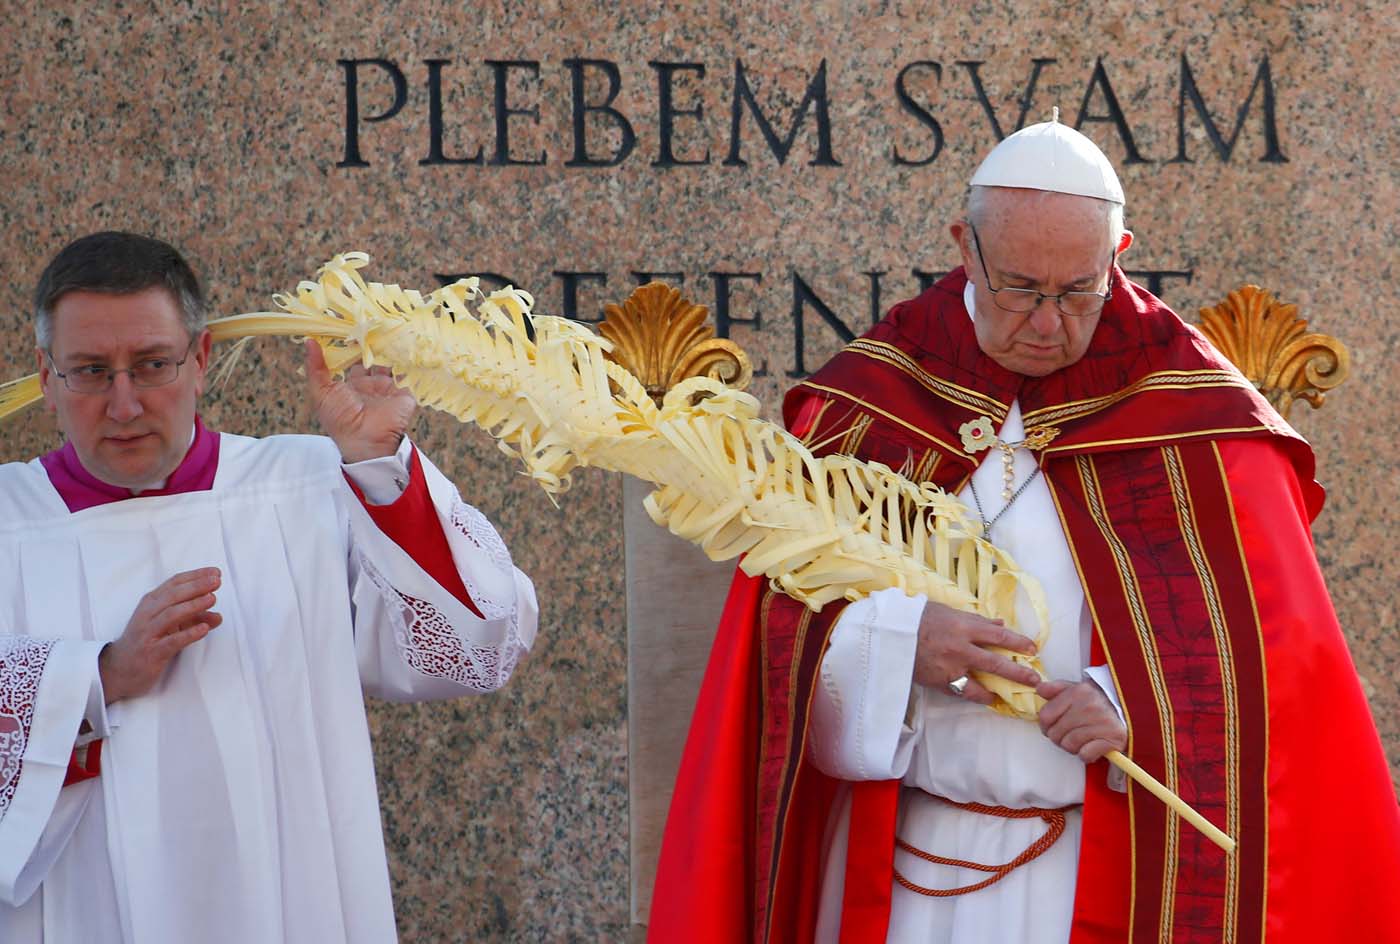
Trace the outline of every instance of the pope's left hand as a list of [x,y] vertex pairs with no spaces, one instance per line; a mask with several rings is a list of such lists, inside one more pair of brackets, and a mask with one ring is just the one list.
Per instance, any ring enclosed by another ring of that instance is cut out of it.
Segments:
[[306,343],[306,367],[309,401],[323,430],[335,441],[346,464],[394,454],[408,429],[416,410],[416,402],[411,392],[397,385],[387,367],[376,367],[368,371],[358,364],[347,370],[343,381],[332,378],[318,342],[308,339]]
[[1098,760],[1111,750],[1124,750],[1127,745],[1127,731],[1116,710],[1102,690],[1092,681],[1072,682],[1060,680],[1042,681],[1035,690],[1046,702],[1039,714],[1040,729],[1049,739],[1064,750],[1077,756],[1087,764]]

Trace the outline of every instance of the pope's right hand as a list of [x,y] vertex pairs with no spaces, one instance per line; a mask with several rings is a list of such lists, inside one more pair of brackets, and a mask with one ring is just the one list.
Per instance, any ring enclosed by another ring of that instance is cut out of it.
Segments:
[[215,592],[222,579],[218,568],[204,568],[176,574],[145,595],[138,604],[121,636],[103,648],[98,658],[99,672],[107,704],[145,694],[159,681],[170,661],[184,648],[204,637],[222,622],[222,616],[209,610],[216,602]]
[[[1042,679],[1035,671],[987,648],[998,647],[1030,655],[1036,652],[1035,643],[1027,637],[1006,627],[1000,620],[992,620],[930,601],[925,607],[919,628],[913,678],[916,683],[946,691],[949,683],[974,671],[987,672],[1034,688]],[[970,678],[961,696],[978,704],[991,705],[997,697]]]

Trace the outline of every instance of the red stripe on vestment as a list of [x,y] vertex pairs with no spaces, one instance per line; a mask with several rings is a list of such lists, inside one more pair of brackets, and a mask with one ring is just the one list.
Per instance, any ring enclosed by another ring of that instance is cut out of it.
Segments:
[[[1135,609],[1133,597],[1137,593],[1114,533],[1107,527],[1103,488],[1091,458],[1047,463],[1045,474],[1057,502],[1095,626],[1103,641],[1129,725],[1129,756],[1159,779],[1165,781],[1165,709],[1155,700],[1150,640],[1146,640],[1140,606]],[[1129,904],[1134,940],[1154,940],[1162,917],[1161,887],[1166,877],[1167,824],[1162,805],[1133,804],[1129,824],[1135,882]],[[1094,811],[1092,793],[1086,799],[1085,820],[1105,815]],[[1076,931],[1076,940],[1095,940]],[[1143,895],[1144,888],[1153,888],[1151,895]]]

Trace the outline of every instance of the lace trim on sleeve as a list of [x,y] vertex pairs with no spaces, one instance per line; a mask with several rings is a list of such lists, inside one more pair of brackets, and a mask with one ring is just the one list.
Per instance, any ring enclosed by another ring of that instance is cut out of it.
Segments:
[[[429,602],[409,595],[392,586],[364,554],[357,554],[360,568],[384,599],[400,654],[409,667],[426,676],[449,680],[471,691],[488,692],[501,688],[509,678],[525,648],[520,636],[518,609],[513,595],[508,602],[485,597],[465,573],[460,576],[471,597],[487,620],[507,620],[505,637],[499,647],[470,645],[453,626],[447,617]],[[507,549],[493,527],[477,509],[457,499],[451,511],[453,528],[488,555],[489,559],[513,581],[513,565]]]
[[[514,569],[512,560],[506,546],[486,517],[476,508],[455,498],[451,514],[452,527],[463,537],[485,553],[496,567],[508,577],[512,577]],[[468,575],[460,574],[461,578],[472,600],[487,619],[501,619],[510,613],[514,624],[514,594],[507,605],[484,596],[481,590],[473,584]],[[513,578],[509,585],[514,587]]]
[[4,816],[18,786],[40,682],[53,642],[35,640],[21,636],[0,637],[0,820]]

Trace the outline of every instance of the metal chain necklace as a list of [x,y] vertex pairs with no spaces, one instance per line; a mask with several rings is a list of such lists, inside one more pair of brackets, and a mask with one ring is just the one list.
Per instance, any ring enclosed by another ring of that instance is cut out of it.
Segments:
[[1043,450],[1061,431],[1053,427],[1041,426],[1030,428],[1022,440],[1014,442],[1003,441],[995,433],[990,417],[982,416],[962,424],[959,431],[963,446],[969,455],[995,447],[1000,451],[1003,465],[1003,507],[991,521],[987,521],[972,477],[968,479],[978,514],[984,528],[983,537],[989,540],[992,528],[1042,471],[1039,463],[1025,481],[1013,491],[1014,475],[1014,453],[1016,448],[1026,448],[1032,451]]
[[1003,492],[1005,503],[1000,511],[989,522],[986,517],[973,478],[968,479],[978,514],[984,528],[983,538],[990,541],[991,529],[1002,517],[1016,500],[1035,479],[1040,474],[1041,468],[1038,464],[1035,469],[1015,491],[1010,493],[1008,498],[1007,491]]

